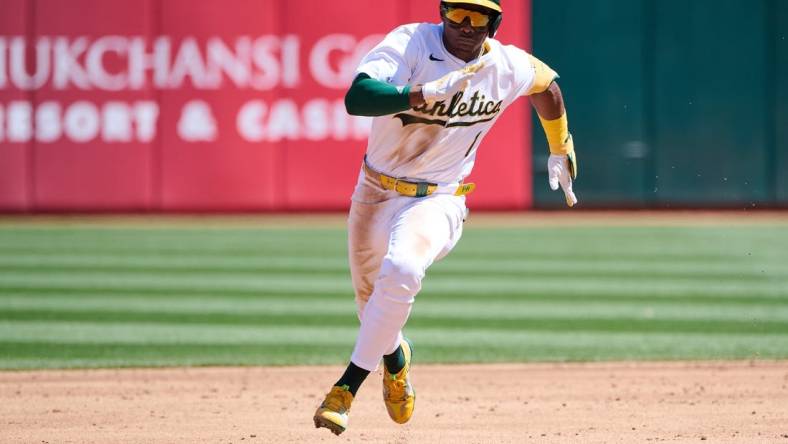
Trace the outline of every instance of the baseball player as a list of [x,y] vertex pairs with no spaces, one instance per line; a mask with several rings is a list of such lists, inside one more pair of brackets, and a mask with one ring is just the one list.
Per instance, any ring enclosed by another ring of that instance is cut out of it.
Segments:
[[521,96],[528,96],[539,115],[550,146],[549,183],[554,191],[560,186],[570,207],[578,203],[571,184],[577,173],[573,142],[556,73],[542,62],[515,46],[506,46],[493,39],[502,19],[501,0],[444,0],[440,2],[441,24],[422,23],[404,25],[394,30],[362,60],[345,100],[349,114],[374,117],[367,149],[352,198],[348,224],[350,267],[361,327],[348,366],[314,414],[315,427],[326,427],[337,435],[346,430],[352,401],[363,381],[383,361],[383,399],[392,420],[402,425],[412,417],[416,395],[409,378],[413,348],[402,332],[428,266],[447,255],[460,239],[466,214],[465,196],[473,191],[476,185],[462,181],[471,173],[479,145],[505,109]]

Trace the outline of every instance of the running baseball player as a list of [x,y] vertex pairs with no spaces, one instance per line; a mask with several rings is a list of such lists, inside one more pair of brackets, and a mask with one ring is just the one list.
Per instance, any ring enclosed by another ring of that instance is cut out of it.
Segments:
[[338,435],[347,429],[350,406],[363,381],[383,361],[383,399],[392,421],[405,424],[414,412],[415,393],[409,378],[414,347],[401,334],[428,267],[448,254],[460,239],[466,214],[465,196],[473,191],[476,185],[462,181],[471,173],[479,145],[505,109],[521,96],[528,96],[539,115],[550,146],[549,184],[554,191],[561,187],[570,208],[578,202],[571,186],[578,169],[557,74],[542,62],[515,46],[505,46],[493,39],[502,19],[501,0],[444,0],[440,2],[441,24],[424,23],[404,25],[394,30],[362,60],[345,100],[349,114],[375,117],[352,201],[348,223],[350,267],[361,327],[348,366],[314,414],[315,427],[325,427]]

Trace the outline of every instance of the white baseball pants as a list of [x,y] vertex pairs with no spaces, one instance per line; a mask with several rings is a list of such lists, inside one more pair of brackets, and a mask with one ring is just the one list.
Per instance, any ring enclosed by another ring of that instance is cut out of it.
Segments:
[[421,289],[421,282],[429,266],[449,253],[461,237],[464,219],[466,215],[465,198],[446,194],[435,194],[421,198],[405,197],[381,187],[377,181],[366,176],[362,170],[354,194],[348,222],[349,260],[359,317],[361,325],[351,360],[357,366],[370,371],[376,371],[383,355],[389,354],[396,350],[402,338],[401,331],[409,316],[415,297]]

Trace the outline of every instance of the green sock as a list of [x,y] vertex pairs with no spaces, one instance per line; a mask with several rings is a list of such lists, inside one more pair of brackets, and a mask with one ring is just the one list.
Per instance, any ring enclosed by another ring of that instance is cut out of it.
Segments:
[[387,371],[393,375],[400,372],[404,367],[406,363],[404,353],[401,345],[391,354],[383,356],[385,366]]
[[345,372],[335,385],[341,387],[347,387],[347,390],[351,392],[355,398],[355,396],[361,385],[369,374],[370,372],[357,366],[351,362],[348,366]]

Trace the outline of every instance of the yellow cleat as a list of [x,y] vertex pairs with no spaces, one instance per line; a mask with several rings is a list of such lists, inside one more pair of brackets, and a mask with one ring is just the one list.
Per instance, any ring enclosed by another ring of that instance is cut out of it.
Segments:
[[412,346],[406,338],[401,344],[405,360],[405,365],[399,373],[392,375],[384,367],[383,378],[383,398],[389,415],[394,422],[401,424],[406,423],[412,416],[415,404],[415,391],[411,385],[408,377],[412,358]]
[[344,387],[334,386],[327,395],[325,399],[315,413],[313,420],[316,428],[324,427],[332,431],[335,435],[339,435],[346,430],[348,423],[349,409],[354,398],[353,394]]

